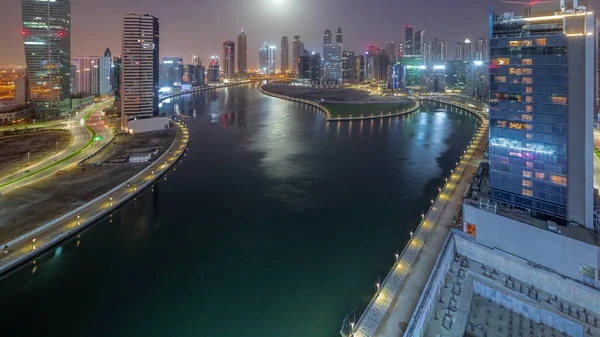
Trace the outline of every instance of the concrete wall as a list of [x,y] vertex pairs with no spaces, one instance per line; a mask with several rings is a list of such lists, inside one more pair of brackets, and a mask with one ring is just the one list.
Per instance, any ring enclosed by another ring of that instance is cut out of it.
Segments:
[[475,225],[476,241],[487,246],[502,250],[554,270],[559,273],[577,280],[583,280],[580,270],[581,263],[596,269],[595,282],[599,285],[598,276],[600,247],[582,242],[550,231],[529,225],[468,205],[463,205],[464,222]]
[[[482,263],[503,273],[510,275],[523,282],[534,285],[538,288],[548,293],[554,294],[563,299],[578,305],[596,313],[600,313],[600,291],[594,288],[564,277],[561,275],[532,265],[526,260],[502,251],[478,244],[471,238],[454,235],[455,245],[457,253]],[[512,228],[506,228],[502,230],[505,234],[497,237],[510,236],[502,241],[511,241],[520,234],[523,238],[520,242],[525,242],[529,240],[531,244],[524,243],[521,251],[530,249],[534,250],[539,247],[534,242],[538,240],[534,237],[528,237],[520,233],[511,233]],[[553,250],[557,253],[562,252],[573,253],[563,246],[556,246],[557,242],[552,242],[539,250],[540,256]],[[479,226],[477,226],[477,235],[479,236]],[[560,238],[558,234],[548,233]],[[565,257],[560,259],[565,262]]]
[[154,131],[163,130],[168,129],[169,125],[169,117],[157,117],[155,118],[149,118],[132,120],[128,121],[128,131],[131,133],[140,133]]

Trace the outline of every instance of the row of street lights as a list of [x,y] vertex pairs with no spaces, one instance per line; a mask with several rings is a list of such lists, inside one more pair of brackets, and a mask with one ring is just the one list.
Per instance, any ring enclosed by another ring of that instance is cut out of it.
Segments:
[[[467,148],[460,157],[460,161],[456,162],[456,167],[450,170],[450,180],[446,176],[444,185],[438,189],[438,194],[435,198],[431,200],[431,205],[426,213],[421,213],[421,221],[417,227],[417,231],[425,221],[425,214],[428,214],[433,207],[434,202],[442,195],[442,189],[445,189],[452,177],[457,170],[459,165],[466,156],[467,154],[467,150],[474,151],[475,149],[473,143],[482,136],[482,133],[486,125],[482,124],[479,128],[477,133],[473,137],[469,144]],[[380,277],[378,276],[376,284],[376,292],[373,298],[375,298],[379,295],[381,286]],[[354,337],[355,333],[354,326],[355,328],[355,324],[352,320],[350,323],[350,331],[349,336]],[[395,256],[395,260],[394,269],[400,262],[400,254],[397,250],[394,255]],[[415,233],[411,230],[409,233],[410,239],[407,245],[408,247],[412,241],[413,237]]]

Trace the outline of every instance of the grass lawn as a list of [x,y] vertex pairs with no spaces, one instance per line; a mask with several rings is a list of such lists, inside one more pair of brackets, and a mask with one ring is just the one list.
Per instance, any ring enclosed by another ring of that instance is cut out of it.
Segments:
[[328,109],[332,118],[343,117],[360,117],[361,113],[364,116],[375,115],[400,112],[408,109],[416,105],[411,100],[406,102],[382,103],[359,103],[355,104],[333,103],[327,103],[321,104]]
[[594,147],[594,152],[596,156],[600,158],[600,149],[596,147]]

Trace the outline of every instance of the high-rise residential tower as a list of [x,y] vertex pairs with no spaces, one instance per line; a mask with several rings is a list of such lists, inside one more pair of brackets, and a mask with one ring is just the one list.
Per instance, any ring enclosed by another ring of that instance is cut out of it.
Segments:
[[490,129],[489,134],[490,180],[492,196],[494,200],[563,220],[565,224],[575,224],[594,229],[593,201],[593,95],[594,21],[592,13],[576,8],[568,12],[544,13],[537,14],[532,6],[527,17],[515,16],[512,12],[501,15],[490,15],[491,34],[490,45]]
[[[332,81],[339,82],[343,80],[342,72],[342,43],[331,43],[331,33],[328,28],[324,33],[323,58],[322,63],[323,75],[322,79],[325,81]],[[339,41],[342,41],[341,28],[338,29],[339,35]]]
[[207,72],[207,79],[208,83],[218,83],[219,81],[220,69],[219,61],[218,57],[214,56],[212,56],[210,61]]
[[467,38],[464,42],[458,42],[455,47],[455,60],[467,60],[465,61],[471,60],[473,55],[472,52],[472,45],[471,41]]
[[414,39],[414,55],[422,55],[422,45],[424,42],[425,36],[425,32],[424,30],[420,30],[415,32]]
[[299,57],[303,56],[304,52],[304,45],[302,41],[300,40],[300,36],[296,35],[295,34],[292,48],[293,56],[293,61],[294,69],[297,73],[298,71]]
[[121,57],[119,56],[113,56],[112,65],[112,73],[111,78],[112,82],[111,85],[115,99],[116,100],[120,100],[121,98],[121,82],[122,64]]
[[404,55],[413,55],[414,51],[414,31],[413,26],[406,22],[405,27],[405,34],[404,51]]
[[222,64],[224,68],[222,69],[224,78],[229,79],[235,78],[235,42],[227,40],[223,42],[223,60]]
[[123,24],[121,79],[122,128],[127,129],[127,120],[142,117],[151,117],[156,113],[158,106],[159,72],[159,19],[151,15],[125,14]]
[[106,48],[104,55],[100,57],[99,68],[99,95],[108,95],[112,93],[112,57],[111,52],[109,48]]
[[487,38],[486,40],[483,36],[477,40],[476,43],[476,48],[473,57],[476,60],[484,61],[488,61],[489,59],[489,44]]
[[71,75],[75,77],[75,93],[80,94],[80,93],[87,94],[94,94],[98,93],[94,91],[93,86],[94,79],[97,84],[97,69],[94,69],[94,65],[97,65],[98,61],[99,61],[97,57],[74,57],[73,63],[76,69],[74,74]]
[[275,73],[275,53],[276,47],[265,42],[263,46],[259,51],[259,71],[261,74],[268,75]]
[[238,64],[237,62],[238,70],[238,77],[245,78],[247,73],[247,37],[243,29],[238,36]]
[[23,27],[22,34],[24,42],[26,69],[30,90],[30,98],[35,107],[36,113],[41,117],[47,117],[67,114],[70,110],[70,69],[71,65],[70,30],[70,0],[41,1],[37,0],[22,0],[22,23]]
[[343,42],[343,33],[341,27],[338,27],[336,35],[336,43],[338,44],[342,44]]
[[183,58],[179,57],[164,57],[160,66],[160,72],[159,79],[160,87],[181,87],[183,80],[183,71],[184,69]]
[[281,73],[285,73],[289,71],[289,45],[287,36],[283,36],[281,42],[280,59]]

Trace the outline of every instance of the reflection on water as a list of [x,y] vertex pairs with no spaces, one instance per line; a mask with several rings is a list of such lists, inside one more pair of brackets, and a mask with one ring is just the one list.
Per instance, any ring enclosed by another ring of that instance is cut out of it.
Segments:
[[190,95],[163,103],[162,114],[187,114],[191,138],[187,155],[166,178],[105,219],[0,281],[0,311],[1,331],[8,335],[73,336],[195,336],[227,337],[243,335],[247,337],[280,336],[337,336],[340,322],[352,309],[363,307],[373,294],[373,281],[384,276],[393,262],[393,252],[402,248],[437,189],[470,140],[477,121],[450,108],[436,113],[437,104],[423,104],[424,112],[377,120],[326,123],[323,114],[313,108],[264,96],[253,85]]

